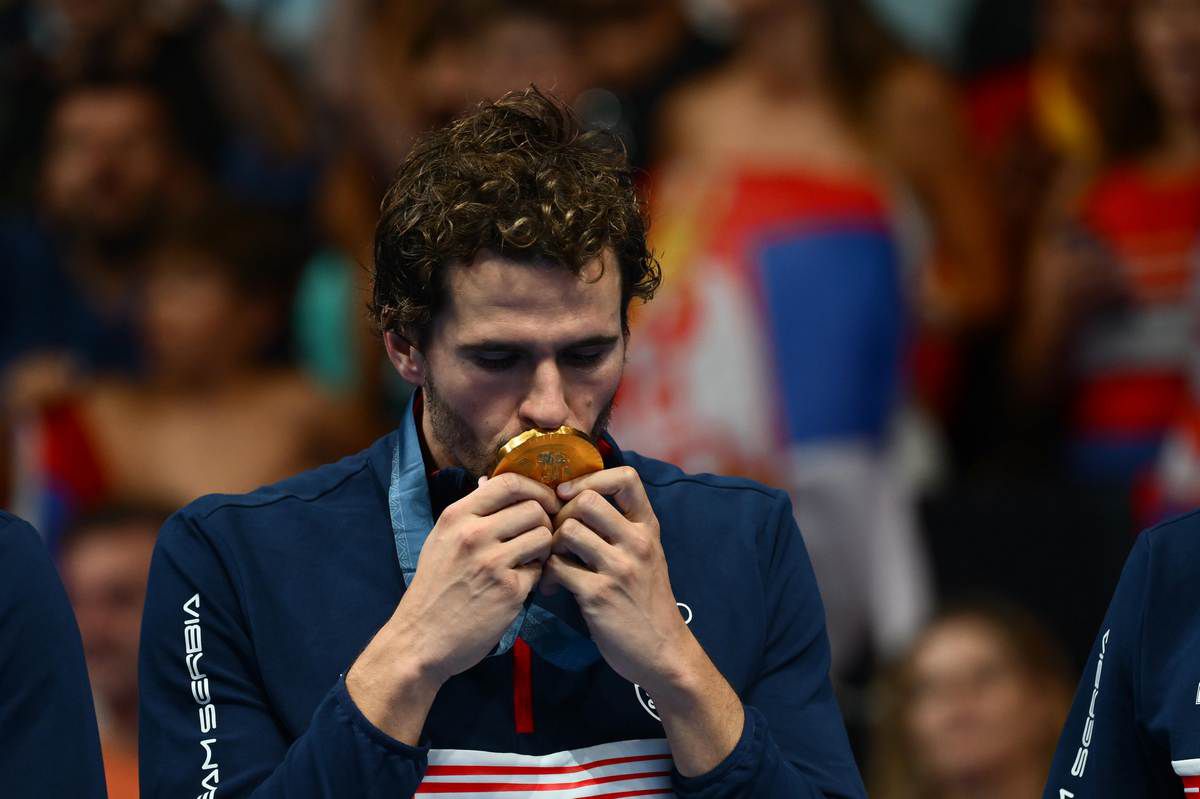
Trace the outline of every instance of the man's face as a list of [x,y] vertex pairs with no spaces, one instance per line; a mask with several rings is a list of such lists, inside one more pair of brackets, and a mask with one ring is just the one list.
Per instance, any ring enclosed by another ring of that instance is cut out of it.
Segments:
[[161,202],[169,166],[169,148],[160,110],[150,96],[133,88],[115,88],[78,93],[67,98],[55,112],[44,179],[46,200],[52,215],[74,232],[101,239],[126,237],[145,223]]
[[425,430],[432,452],[441,465],[459,465],[477,476],[488,472],[498,447],[517,434],[532,427],[553,428],[566,425],[597,434],[602,431],[624,367],[625,341],[622,334],[620,276],[615,259],[608,253],[586,265],[579,276],[559,266],[516,262],[484,252],[469,266],[455,265],[447,273],[448,301],[434,322],[423,353],[426,409]]
[[101,700],[110,705],[126,706],[137,701],[137,662],[140,626],[151,556],[155,541],[155,525],[149,521],[132,521],[91,531],[67,548],[62,557],[63,577],[78,621],[91,683]]

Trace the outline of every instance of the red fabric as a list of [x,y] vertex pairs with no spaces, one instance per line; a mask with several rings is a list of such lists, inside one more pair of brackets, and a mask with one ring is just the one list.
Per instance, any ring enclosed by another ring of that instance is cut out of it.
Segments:
[[[603,776],[573,782],[523,783],[497,782],[493,783],[479,782],[425,782],[417,789],[417,794],[456,793],[498,793],[562,791],[631,780],[644,779],[668,776],[671,771],[654,771],[649,772]],[[621,799],[625,797],[648,796],[667,796],[660,787],[598,794],[589,794],[590,799]]]
[[1182,299],[1189,290],[1193,267],[1191,259],[1200,225],[1200,169],[1169,176],[1155,175],[1142,168],[1130,166],[1111,170],[1092,187],[1084,201],[1083,214],[1087,224],[1109,248],[1134,299],[1143,302],[1170,301]]
[[882,227],[887,227],[889,211],[886,201],[877,184],[867,179],[856,180],[843,177],[829,177],[803,172],[759,172],[744,170],[737,175],[731,190],[729,209],[711,231],[711,253],[740,262],[753,237],[769,234],[773,228],[833,224],[847,220],[861,224],[864,219],[874,220]]
[[663,760],[665,755],[657,754],[608,758],[570,766],[517,766],[495,765],[479,766],[457,765],[432,765],[427,767],[426,776],[475,776],[483,774],[506,775],[553,775],[586,772],[609,766],[631,763]]
[[1075,406],[1075,418],[1078,432],[1085,434],[1155,435],[1166,429],[1179,416],[1187,397],[1187,380],[1183,374],[1172,372],[1142,372],[1100,376],[1088,379],[1082,387]]
[[65,490],[70,497],[71,507],[78,512],[96,508],[109,492],[109,485],[78,407],[71,403],[63,403],[44,410],[41,417],[42,467],[47,480],[59,490]]
[[513,690],[515,729],[517,733],[528,734],[534,731],[532,700],[531,651],[529,645],[519,636],[515,641],[512,649],[513,657]]
[[967,89],[966,107],[969,129],[982,152],[991,155],[1000,150],[1013,134],[1031,116],[1032,98],[1031,68],[1027,65],[984,76]]

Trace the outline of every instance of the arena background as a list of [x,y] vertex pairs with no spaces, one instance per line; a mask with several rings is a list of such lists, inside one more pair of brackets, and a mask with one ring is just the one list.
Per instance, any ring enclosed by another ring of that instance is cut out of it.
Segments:
[[415,136],[481,101],[533,84],[568,103],[589,127],[618,134],[639,171],[665,280],[656,300],[635,310],[630,359],[612,430],[622,445],[696,469],[749,475],[791,492],[826,602],[837,689],[872,796],[1032,796],[1046,769],[1069,696],[1129,547],[1140,529],[1196,505],[1200,492],[1197,234],[1200,230],[1200,0],[421,0],[2,0],[0,25],[0,504],[36,524],[59,563],[83,632],[113,799],[136,796],[136,644],[149,552],[164,515],[205,492],[244,491],[360,448],[395,424],[408,390],[391,372],[366,314],[373,229],[381,194]]

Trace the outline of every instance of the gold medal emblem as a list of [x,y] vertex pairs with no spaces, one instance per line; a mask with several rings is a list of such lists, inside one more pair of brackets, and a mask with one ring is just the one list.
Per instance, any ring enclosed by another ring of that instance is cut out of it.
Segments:
[[555,488],[561,483],[604,468],[601,455],[588,435],[574,428],[564,426],[554,430],[536,429],[528,430],[512,438],[499,449],[497,464],[492,472],[492,477],[509,472],[521,474]]

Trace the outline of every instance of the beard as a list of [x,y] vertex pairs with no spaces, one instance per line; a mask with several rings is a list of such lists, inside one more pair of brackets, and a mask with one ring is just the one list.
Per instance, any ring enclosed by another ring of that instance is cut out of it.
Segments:
[[[474,480],[490,474],[496,462],[497,451],[508,439],[495,442],[483,442],[476,437],[467,421],[444,401],[438,393],[432,377],[428,375],[422,388],[425,411],[429,416],[432,433],[445,452],[449,453],[459,467],[465,469]],[[594,441],[598,441],[607,431],[615,398],[615,394],[604,405],[589,433]]]

